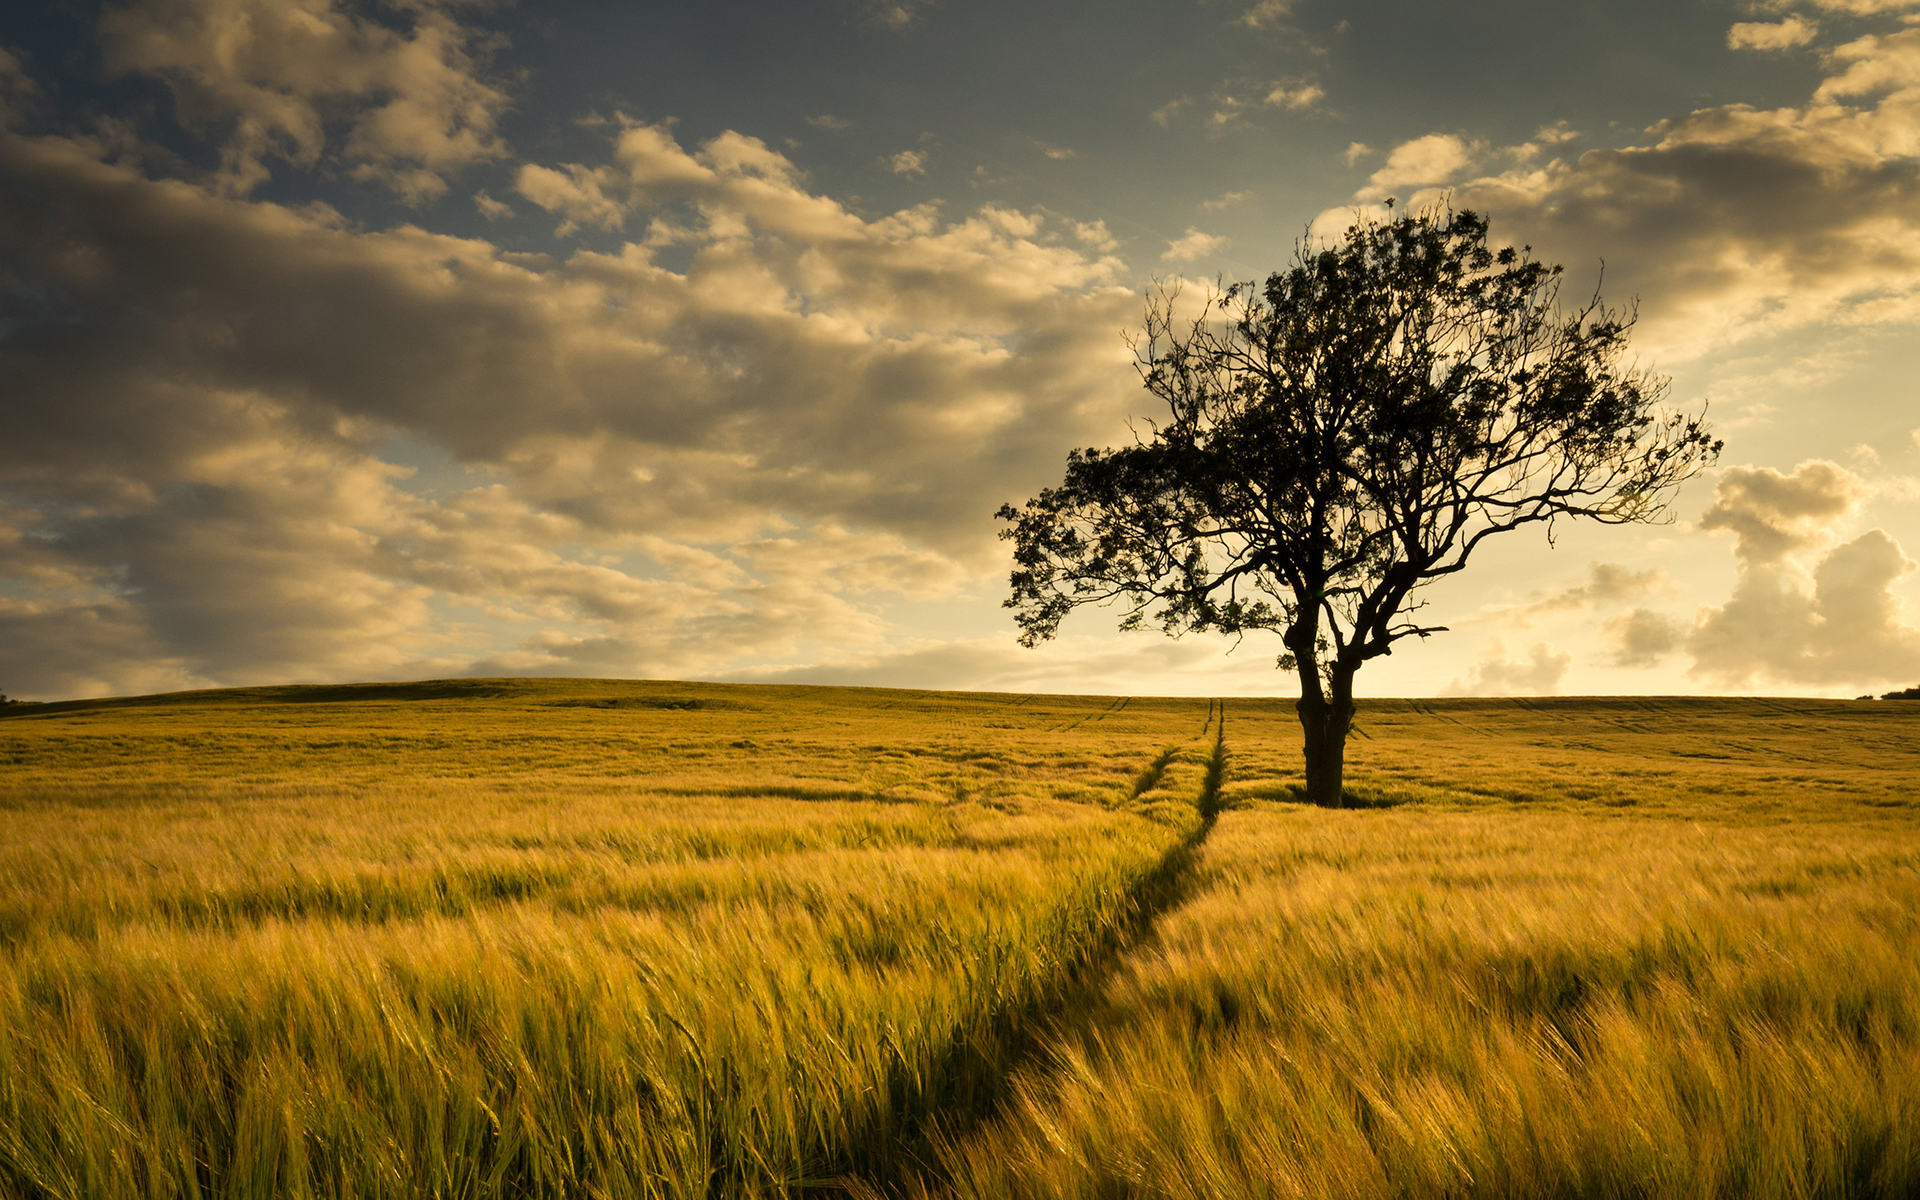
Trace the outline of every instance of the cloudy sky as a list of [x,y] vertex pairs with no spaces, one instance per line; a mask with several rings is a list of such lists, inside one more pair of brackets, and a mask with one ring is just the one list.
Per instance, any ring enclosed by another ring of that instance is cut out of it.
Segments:
[[1234,694],[1286,691],[1272,644],[1114,634],[1111,613],[1086,611],[1039,652],[1014,647],[994,510],[1058,481],[1068,448],[1126,441],[1129,417],[1154,415],[1123,341],[1152,279],[1255,279],[1285,264],[1297,240],[1385,197],[1490,213],[1496,235],[1568,267],[1569,293],[1639,301],[1636,347],[1684,406],[1709,402],[1725,456],[1677,497],[1670,526],[1512,534],[1427,598],[1445,633],[1367,666],[1363,694],[1854,693],[1920,683],[1920,57],[1920,0],[1204,0],[725,0],[658,4],[304,0],[60,0],[0,18],[0,691],[46,698],[255,683],[515,673],[807,681],[1025,690]]

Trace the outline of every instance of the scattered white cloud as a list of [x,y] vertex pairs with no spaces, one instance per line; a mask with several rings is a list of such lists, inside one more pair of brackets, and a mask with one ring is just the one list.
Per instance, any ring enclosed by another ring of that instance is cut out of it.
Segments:
[[1389,154],[1386,163],[1370,177],[1368,185],[1355,194],[1361,200],[1377,200],[1405,187],[1445,183],[1467,168],[1484,148],[1478,143],[1471,143],[1455,135],[1432,134],[1398,144]]
[[1102,252],[1108,252],[1118,249],[1119,242],[1106,227],[1104,220],[1097,220],[1089,223],[1069,221],[1068,225],[1076,239],[1091,249]]
[[[1605,262],[1610,293],[1640,297],[1636,342],[1647,356],[1670,366],[1757,337],[1828,322],[1843,326],[1920,320],[1920,27],[1856,38],[1826,54],[1827,76],[1801,106],[1764,110],[1741,104],[1707,108],[1656,126],[1647,144],[1599,150],[1467,181],[1446,180],[1453,203],[1495,214],[1500,237],[1541,247],[1556,260],[1573,264]],[[1406,198],[1412,206],[1436,202],[1443,192],[1430,188]]]
[[557,236],[566,237],[585,225],[613,231],[625,224],[628,204],[622,193],[626,190],[626,181],[622,173],[610,167],[590,168],[577,164],[568,164],[559,170],[535,164],[524,164],[517,174],[515,188],[524,197],[549,212],[560,214],[564,219],[556,231]]
[[1509,659],[1503,647],[1496,641],[1484,657],[1473,665],[1465,678],[1455,680],[1439,693],[1445,696],[1503,696],[1520,694],[1555,695],[1572,662],[1572,654],[1555,651],[1545,643],[1535,643],[1525,659]]
[[1738,50],[1780,51],[1808,44],[1818,33],[1818,26],[1796,14],[1776,23],[1737,23],[1731,26],[1727,39],[1728,48]]
[[1153,111],[1149,116],[1152,121],[1163,128],[1169,128],[1174,118],[1185,108],[1194,103],[1193,97],[1183,96],[1169,101]]
[[1259,29],[1273,28],[1282,25],[1291,13],[1294,0],[1258,0],[1236,19],[1236,23],[1248,28]]
[[[1915,567],[1891,536],[1876,528],[1840,543],[1846,523],[1869,493],[1865,481],[1834,463],[1812,459],[1786,475],[1768,468],[1739,467],[1723,473],[1701,528],[1733,532],[1740,573],[1733,595],[1725,604],[1702,612],[1685,643],[1694,660],[1689,674],[1724,687],[1749,686],[1754,680],[1816,685],[1859,684],[1905,678],[1920,671],[1920,629],[1908,624],[1894,586]],[[1811,573],[1802,571],[1796,558],[1818,551]]]
[[1251,198],[1253,194],[1250,190],[1229,191],[1213,199],[1202,202],[1199,206],[1202,211],[1220,211],[1240,204]]
[[[408,28],[394,29],[333,0],[152,0],[107,9],[99,25],[106,67],[112,75],[147,74],[170,85],[181,122],[221,140],[218,187],[242,195],[268,179],[270,159],[310,167],[329,157],[346,164],[353,177],[379,182],[416,204],[445,192],[447,175],[469,164],[505,155],[496,126],[510,99],[502,87],[484,77],[486,41],[454,18],[458,5],[447,0],[418,0],[395,8]],[[330,137],[329,126],[344,125],[344,138]]]
[[853,122],[835,116],[831,114],[822,114],[805,118],[808,125],[826,132],[840,132],[852,128]]
[[901,175],[924,175],[928,156],[924,151],[907,150],[895,154],[887,161],[892,172]]
[[1167,250],[1160,256],[1163,262],[1192,262],[1214,253],[1226,244],[1228,239],[1203,232],[1190,226],[1182,236],[1169,242]]
[[1345,163],[1350,167],[1355,165],[1361,160],[1372,156],[1375,152],[1372,147],[1362,142],[1356,141],[1350,143],[1343,155]]
[[1324,89],[1316,83],[1276,84],[1266,95],[1264,101],[1266,105],[1296,111],[1310,108],[1326,96]]
[[1535,159],[1542,153],[1544,148],[1561,145],[1580,137],[1579,133],[1571,128],[1567,121],[1563,120],[1541,128],[1528,140],[1507,149],[1506,153],[1519,162],[1526,163]]
[[491,197],[486,189],[480,189],[473,197],[476,208],[489,222],[515,217],[515,211],[507,204]]

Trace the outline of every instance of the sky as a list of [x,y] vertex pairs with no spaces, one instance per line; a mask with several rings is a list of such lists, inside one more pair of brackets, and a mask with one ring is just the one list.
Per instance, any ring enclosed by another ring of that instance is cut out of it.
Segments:
[[492,675],[609,676],[1118,694],[1286,695],[1277,641],[1116,632],[1114,611],[1084,609],[1038,650],[1016,646],[996,509],[1059,482],[1070,448],[1123,444],[1154,411],[1127,346],[1149,288],[1260,279],[1360,213],[1448,204],[1489,214],[1493,237],[1565,266],[1565,296],[1636,305],[1638,362],[1669,377],[1671,404],[1706,411],[1726,446],[1716,467],[1679,490],[1665,525],[1522,530],[1483,546],[1466,572],[1424,591],[1423,623],[1448,627],[1364,668],[1361,695],[1744,694],[1856,696],[1920,680],[1920,0],[1462,0],[1056,0],[835,0],[495,3],[448,0],[49,0],[0,15],[0,690],[42,700],[234,685]]

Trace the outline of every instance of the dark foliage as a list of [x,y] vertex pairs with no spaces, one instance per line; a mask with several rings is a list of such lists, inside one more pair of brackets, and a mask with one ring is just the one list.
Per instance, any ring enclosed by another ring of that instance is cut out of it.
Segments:
[[1718,454],[1703,417],[1664,409],[1665,382],[1627,359],[1633,312],[1606,308],[1597,296],[1569,313],[1557,305],[1559,271],[1514,248],[1488,249],[1486,219],[1464,212],[1430,212],[1352,226],[1334,246],[1301,245],[1289,270],[1207,295],[1189,317],[1176,316],[1177,291],[1151,299],[1136,352],[1144,385],[1169,411],[1130,447],[1070,453],[1065,481],[1024,505],[998,511],[1016,548],[1011,598],[1026,646],[1054,636],[1064,615],[1086,603],[1119,603],[1123,630],[1154,623],[1166,633],[1276,631],[1285,649],[1278,664],[1299,677],[1310,797],[1337,805],[1355,671],[1405,637],[1441,631],[1416,621],[1418,588],[1460,570],[1487,537],[1571,516],[1615,523],[1661,520],[1670,491]]

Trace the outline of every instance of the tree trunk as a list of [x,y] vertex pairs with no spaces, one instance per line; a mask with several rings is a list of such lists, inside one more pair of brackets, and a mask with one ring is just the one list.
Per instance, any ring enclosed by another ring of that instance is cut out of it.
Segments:
[[1304,733],[1304,752],[1307,800],[1317,806],[1334,808],[1343,807],[1344,750],[1355,710],[1351,687],[1352,672],[1341,673],[1336,667],[1332,680],[1331,696],[1323,696],[1316,690],[1302,697],[1296,706]]

